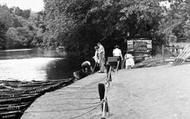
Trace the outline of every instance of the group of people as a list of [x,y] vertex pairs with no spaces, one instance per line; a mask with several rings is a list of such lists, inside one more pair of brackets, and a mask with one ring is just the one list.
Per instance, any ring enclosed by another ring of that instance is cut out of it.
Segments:
[[104,67],[105,61],[105,50],[103,46],[99,41],[97,44],[98,45],[94,47],[95,49],[95,54],[93,58],[93,59],[95,63],[93,67],[90,61],[84,61],[81,65],[81,70],[80,70],[73,72],[73,75],[76,80],[77,78],[77,80],[82,78],[90,74],[96,70],[97,70],[98,67],[99,73],[104,73],[105,69],[105,65]]
[[[128,69],[129,69],[133,68],[135,64],[134,59],[134,57],[132,56],[133,55],[127,52],[124,56],[125,57],[123,57],[121,49],[120,50],[118,45],[117,44],[113,50],[113,57],[118,57],[120,62],[120,68],[124,67],[121,65],[124,64],[125,64],[125,68]],[[95,54],[93,58],[95,62],[95,64],[99,66],[100,67],[100,71],[99,72],[101,73],[105,71],[105,50],[103,46],[99,41],[97,44],[98,45],[94,47],[95,49]]]
[[126,53],[124,56],[125,57],[123,57],[121,49],[120,50],[118,45],[117,44],[113,50],[113,56],[115,57],[119,57],[120,64],[120,69],[121,68],[124,66],[121,66],[123,64],[125,64],[125,68],[128,69],[132,69],[130,68],[134,67],[135,63],[134,61],[134,57],[132,56],[133,55],[127,52]]
[[[79,79],[84,77],[90,74],[96,70],[98,68],[99,72],[98,70],[99,73],[104,73],[106,71],[105,62],[105,50],[103,46],[99,41],[95,47],[94,46],[95,52],[95,56],[94,54],[93,59],[95,63],[93,67],[92,66],[90,61],[84,61],[81,65],[81,70],[79,71],[74,72],[73,75],[76,79]],[[128,53],[125,54],[123,58],[122,52],[118,45],[117,44],[113,50],[113,57],[118,57],[120,61],[120,67],[122,67],[121,64],[125,63],[125,68],[128,69],[132,69],[130,68],[134,67],[134,60],[132,55]]]
[[95,54],[93,58],[95,62],[95,67],[94,68],[95,70],[96,66],[98,66],[100,70],[99,69],[99,73],[104,73],[105,71],[105,65],[104,67],[105,63],[105,50],[103,46],[99,41],[97,44],[98,45],[94,47],[95,49]]

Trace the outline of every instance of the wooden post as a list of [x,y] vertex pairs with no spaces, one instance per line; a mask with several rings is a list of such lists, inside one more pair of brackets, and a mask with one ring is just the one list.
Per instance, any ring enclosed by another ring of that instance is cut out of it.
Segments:
[[108,105],[107,98],[108,87],[104,85],[105,89],[104,97],[103,102],[103,107],[101,119],[106,119],[106,113],[109,113],[109,109]]
[[102,108],[102,114],[101,119],[106,119],[106,114],[110,113],[109,112],[109,108],[107,98],[108,89],[110,84],[108,83],[110,83],[112,79],[111,78],[111,71],[112,67],[109,65],[107,65],[107,74],[106,83],[105,84],[101,83],[98,84],[99,95],[100,97],[100,101],[102,101],[102,106],[101,104]]
[[106,119],[106,113],[110,112],[109,111],[107,100],[107,87],[104,85],[106,84],[100,83],[99,82],[98,87],[100,99],[100,101],[103,101],[102,106],[102,114],[101,119]]

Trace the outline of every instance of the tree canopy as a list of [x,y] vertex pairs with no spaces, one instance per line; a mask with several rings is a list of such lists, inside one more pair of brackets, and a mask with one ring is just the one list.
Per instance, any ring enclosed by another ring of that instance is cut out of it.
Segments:
[[5,6],[0,6],[0,41],[2,45],[0,47],[10,48],[21,47],[31,47],[35,46],[40,47],[48,47],[55,48],[63,45],[65,49],[70,52],[78,52],[82,56],[90,56],[94,51],[93,47],[97,41],[101,41],[106,48],[107,54],[109,55],[115,44],[119,44],[121,48],[125,50],[126,46],[125,40],[145,37],[153,40],[153,46],[159,46],[166,43],[166,45],[170,42],[189,41],[190,35],[190,23],[189,19],[190,13],[190,2],[186,0],[168,0],[169,7],[162,6],[160,2],[166,2],[167,0],[92,0],[44,0],[45,10],[35,14],[30,12],[30,10],[22,10],[19,8],[8,8]]
[[28,48],[36,46],[38,43],[35,42],[38,37],[37,35],[36,37],[36,33],[41,30],[40,25],[39,27],[40,22],[40,20],[43,25],[43,20],[42,22],[39,18],[38,20],[38,14],[32,15],[31,14],[30,10],[23,10],[17,7],[15,8],[8,8],[7,6],[3,5],[4,6],[0,6],[0,49],[19,48]]
[[46,21],[47,25],[48,33],[53,37],[49,37],[45,41],[51,42],[47,45],[62,45],[67,46],[67,50],[73,50],[86,51],[88,48],[88,51],[93,51],[92,47],[97,41],[101,40],[105,45],[107,49],[111,49],[114,44],[118,43],[122,46],[125,39],[137,37],[143,37],[154,38],[156,42],[162,42],[162,35],[158,34],[161,19],[164,17],[162,8],[159,4],[159,1],[151,0],[130,0],[132,1],[124,0],[64,0],[66,1],[58,0],[44,0],[45,4]]

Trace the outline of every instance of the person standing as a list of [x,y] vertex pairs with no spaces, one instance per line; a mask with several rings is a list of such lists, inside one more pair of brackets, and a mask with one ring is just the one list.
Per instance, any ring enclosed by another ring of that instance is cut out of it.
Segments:
[[113,56],[115,57],[119,57],[119,64],[118,65],[120,70],[121,68],[121,66],[123,59],[121,48],[120,50],[118,44],[117,46],[116,44],[115,49],[113,49]]
[[105,65],[104,67],[105,63],[105,50],[103,46],[100,42],[97,43],[98,49],[98,55],[100,63],[100,69],[99,73],[104,73],[105,69]]
[[125,57],[125,65],[126,69],[132,69],[130,68],[134,67],[135,64],[132,54],[126,53],[124,57]]
[[98,50],[98,46],[96,46],[94,47],[95,51],[95,55],[93,56],[94,62],[95,60],[95,63],[99,64],[100,62],[99,61]]
[[99,67],[100,62],[98,54],[98,46],[96,46],[94,47],[95,51],[95,56],[94,54],[93,58],[95,62],[94,67],[92,71],[94,72],[97,68],[98,67]]

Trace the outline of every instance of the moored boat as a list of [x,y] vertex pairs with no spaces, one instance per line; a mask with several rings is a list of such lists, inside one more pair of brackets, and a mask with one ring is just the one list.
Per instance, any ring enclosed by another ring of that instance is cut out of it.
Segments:
[[[0,90],[0,119],[19,119],[27,108],[28,108],[36,98],[42,95],[47,92],[49,92],[64,86],[71,84],[74,81],[72,80],[74,79],[70,78],[66,80],[56,80],[52,81],[40,82],[39,81],[30,83],[26,82],[26,83],[15,82],[11,82],[7,81],[2,85],[0,85],[6,87],[1,89]],[[15,84],[18,83],[18,85]],[[0,83],[2,83],[1,81]]]
[[0,112],[4,112],[13,111],[22,110],[28,107],[31,103],[32,102],[27,102],[25,103],[13,104],[1,105],[0,108]]
[[23,114],[23,110],[16,110],[18,111],[14,111],[2,112],[0,114],[0,119],[19,119],[22,115]]

